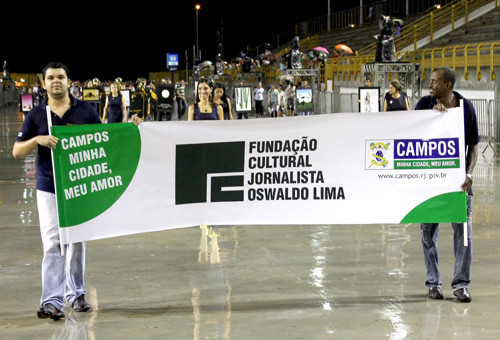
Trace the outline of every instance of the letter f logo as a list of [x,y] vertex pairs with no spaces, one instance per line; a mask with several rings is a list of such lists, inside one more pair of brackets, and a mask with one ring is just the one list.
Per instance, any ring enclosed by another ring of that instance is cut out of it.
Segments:
[[244,179],[243,173],[244,169],[244,156],[245,142],[228,142],[224,143],[192,144],[176,145],[176,167],[175,190],[176,204],[182,204],[212,202],[224,202],[243,201],[244,197],[244,190],[233,190],[239,187],[243,187]]

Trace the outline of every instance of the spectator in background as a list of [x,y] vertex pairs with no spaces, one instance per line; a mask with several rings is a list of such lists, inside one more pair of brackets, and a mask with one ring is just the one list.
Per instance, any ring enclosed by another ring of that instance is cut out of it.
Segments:
[[286,80],[287,87],[285,88],[284,93],[285,91],[286,111],[286,116],[291,116],[293,115],[293,111],[295,107],[295,86],[288,80]]
[[278,99],[279,93],[274,84],[272,84],[270,89],[268,93],[268,106],[270,111],[271,117],[277,117],[278,103]]
[[265,91],[263,87],[261,82],[259,82],[257,88],[254,89],[255,113],[256,112],[256,117],[263,117],[264,113],[264,108],[263,104],[264,98],[264,93]]
[[284,113],[286,113],[286,102],[285,93],[281,84],[279,84],[278,87],[278,104],[277,109],[278,113],[278,117],[284,117]]
[[199,120],[224,120],[224,115],[222,107],[219,105],[215,105],[211,97],[212,90],[211,83],[205,79],[201,79],[198,83],[196,103],[190,105],[188,109],[188,121]]
[[75,98],[81,100],[82,98],[82,89],[80,84],[78,81],[71,83],[70,94]]
[[400,38],[401,36],[401,24],[400,26],[399,22],[396,22],[393,35],[395,39]]
[[176,98],[177,104],[178,118],[180,121],[183,117],[185,113],[187,105],[185,97],[185,89],[186,89],[184,80],[180,80],[180,81],[176,86]]
[[389,92],[385,95],[383,111],[394,111],[409,110],[409,104],[408,99],[405,93],[401,92],[402,86],[398,79],[390,82],[389,88]]
[[110,94],[106,98],[105,106],[103,110],[103,121],[108,120],[108,123],[114,123],[127,122],[127,114],[125,98],[121,95],[120,85],[117,83],[113,83],[110,87]]
[[221,83],[215,83],[213,89],[212,95],[213,101],[215,105],[219,105],[222,107],[224,115],[224,120],[233,120],[232,109],[231,101],[229,99],[226,95],[226,91],[224,85]]

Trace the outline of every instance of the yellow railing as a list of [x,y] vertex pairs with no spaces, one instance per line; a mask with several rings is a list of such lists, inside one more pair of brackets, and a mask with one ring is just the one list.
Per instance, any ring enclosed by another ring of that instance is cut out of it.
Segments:
[[[302,51],[306,51],[318,46],[319,42],[319,35],[314,35],[309,37],[305,38],[300,41],[300,50]],[[291,47],[289,46],[275,53],[276,56],[279,57],[283,56],[291,51]]]
[[[465,80],[469,80],[470,73],[474,71],[476,79],[481,81],[484,77],[488,77],[490,81],[496,81],[496,75],[495,68],[500,68],[500,40],[499,42],[471,44],[424,49],[414,51],[396,52],[397,60],[412,63],[420,63],[422,71],[422,80],[425,80],[428,75],[428,71],[440,66],[449,66],[455,69],[464,69]],[[375,54],[369,54],[367,55],[358,55],[347,57],[332,58],[327,60],[326,63],[321,63],[319,67],[320,71],[320,83],[326,83],[326,80],[343,81],[361,81],[362,73],[362,65],[375,62]],[[276,63],[271,65],[266,65],[254,70],[261,72],[265,78],[263,79],[266,84],[277,84],[281,82],[280,78],[281,72],[280,65]],[[236,84],[241,69],[236,68],[224,70],[224,75],[229,75],[233,84]],[[213,70],[203,70],[202,76],[208,76],[213,75]]]
[[[328,27],[328,15],[323,16],[305,21],[300,23],[272,38],[271,38],[265,42],[280,50],[280,53],[284,54],[283,49],[287,49],[286,43],[289,45],[289,43],[296,35],[304,39],[311,35],[316,35],[320,33],[338,31],[350,29],[352,24],[356,27],[359,26],[360,9],[359,7],[329,14],[330,16],[330,27]],[[262,53],[264,48],[261,46],[257,46],[258,53]],[[304,33],[303,29],[304,27],[308,27]]]
[[[446,5],[439,9],[434,9],[424,16],[414,22],[408,27],[404,27],[401,33],[401,37],[395,38],[395,46],[397,51],[409,48],[415,50],[419,50],[418,42],[426,39],[429,43],[433,41],[435,33],[446,26],[450,26],[452,30],[455,29],[455,25],[458,20],[464,20],[467,24],[469,14],[479,8],[490,3],[495,3],[497,8],[499,0],[456,0]],[[357,51],[359,54],[363,55],[376,53],[377,41]]]
[[[443,66],[449,66],[455,69],[464,69],[465,80],[468,80],[471,72],[475,71],[476,80],[481,80],[486,76],[492,81],[496,81],[496,75],[495,68],[500,67],[500,42],[494,42],[492,43],[485,43],[471,44],[424,49],[413,51],[397,52],[396,56],[399,61],[421,64],[422,74],[422,80],[426,80],[426,71],[430,71],[436,67]],[[361,81],[362,73],[362,65],[375,62],[375,54],[369,54],[367,55],[358,55],[347,57],[332,58],[328,60],[320,65],[320,82],[325,84],[327,79],[338,81]],[[264,75],[266,84],[275,84],[280,83],[281,70],[278,63],[271,65],[265,65],[255,70],[260,72]],[[223,71],[225,75],[229,75],[233,83],[237,83],[238,75],[242,70],[234,68]],[[201,76],[208,76],[213,75],[213,70],[204,70]]]
[[[295,35],[304,38],[313,34],[318,34],[348,30],[368,24],[371,24],[378,21],[378,15],[385,14],[397,13],[401,16],[409,16],[420,15],[430,10],[429,6],[432,6],[430,0],[379,0],[381,1],[365,4],[361,7],[357,7],[324,15],[319,17],[304,21],[299,23],[287,30],[274,37],[269,38],[256,48],[262,52],[264,44],[270,44],[277,49],[281,49],[292,40]],[[439,2],[444,6],[450,2],[450,0],[440,0]]]
[[[449,66],[455,69],[464,69],[465,80],[469,80],[469,70],[475,70],[477,80],[483,79],[483,71],[488,70],[490,81],[496,80],[495,67],[500,67],[500,42],[493,42],[442,47],[440,48],[424,49],[416,51],[397,52],[397,59],[402,61],[421,64],[422,72],[422,80],[425,80],[426,74],[425,70],[430,70],[440,66]],[[345,80],[358,80],[362,72],[362,65],[368,63],[374,62],[375,58],[373,54],[368,55],[360,55],[349,57],[336,58],[327,60],[325,67],[325,78],[347,81]]]

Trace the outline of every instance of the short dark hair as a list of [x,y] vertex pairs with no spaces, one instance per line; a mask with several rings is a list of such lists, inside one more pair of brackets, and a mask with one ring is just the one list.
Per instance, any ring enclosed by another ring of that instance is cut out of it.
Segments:
[[438,67],[433,70],[433,72],[439,71],[443,72],[444,76],[444,80],[446,83],[449,82],[452,84],[451,89],[453,89],[455,84],[456,79],[456,75],[454,70],[450,67],[446,67],[442,66],[444,67]]
[[69,70],[67,66],[60,62],[49,62],[45,67],[43,70],[43,76],[45,79],[46,71],[51,68],[54,69],[64,69],[65,72],[68,77],[69,77]]
[[402,90],[402,86],[399,80],[396,79],[396,80],[391,81],[391,85],[399,92]]

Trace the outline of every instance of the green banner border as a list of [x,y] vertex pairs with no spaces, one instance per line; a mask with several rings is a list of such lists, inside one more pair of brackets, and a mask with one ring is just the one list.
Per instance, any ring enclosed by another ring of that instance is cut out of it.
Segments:
[[[104,212],[120,198],[129,185],[137,169],[141,152],[141,137],[137,126],[131,123],[115,123],[111,124],[94,124],[63,126],[51,126],[51,133],[61,139],[53,153],[54,169],[59,219],[59,224],[61,228],[74,226],[89,221]],[[86,166],[105,161],[112,171],[95,176],[76,180],[72,183],[68,178],[68,170]],[[104,132],[108,134],[109,139],[106,143],[82,145],[63,150],[61,144],[63,138],[80,137],[87,134],[91,135]],[[80,151],[97,148],[102,147],[106,150],[106,158],[83,162],[70,165],[68,161],[69,154]],[[120,177],[120,186],[111,187],[96,191],[91,193],[91,183],[99,182],[115,176]],[[85,184],[87,193],[70,199],[65,199],[64,193],[65,189]],[[111,150],[120,150],[114,152]]]
[[467,222],[467,193],[460,191],[442,194],[431,198],[418,205],[406,215],[400,223],[460,223]]

